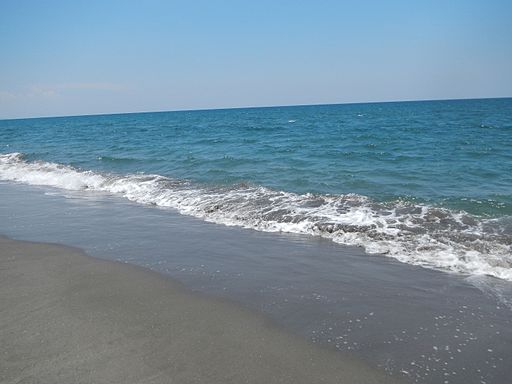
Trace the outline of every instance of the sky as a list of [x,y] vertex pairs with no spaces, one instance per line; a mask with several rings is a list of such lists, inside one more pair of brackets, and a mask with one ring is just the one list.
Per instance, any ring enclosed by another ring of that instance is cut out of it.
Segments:
[[78,1],[0,0],[0,119],[25,117],[283,105],[409,100],[497,97],[512,97],[512,0],[407,0],[369,1],[292,0],[129,1]]

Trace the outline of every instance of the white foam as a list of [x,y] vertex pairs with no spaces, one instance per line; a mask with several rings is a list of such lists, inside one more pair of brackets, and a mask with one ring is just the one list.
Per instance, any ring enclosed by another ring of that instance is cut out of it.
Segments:
[[173,208],[184,214],[191,215],[212,222],[272,232],[287,232],[322,236],[342,244],[363,246],[368,253],[381,253],[407,263],[471,275],[488,275],[512,281],[512,257],[510,236],[500,232],[500,225],[496,220],[475,218],[463,212],[455,212],[436,207],[397,202],[385,204],[375,202],[367,197],[353,194],[343,195],[303,195],[273,190],[259,186],[244,186],[216,188],[194,184],[157,175],[123,175],[101,174],[64,165],[40,161],[30,162],[24,160],[21,153],[0,154],[0,179],[35,185],[51,186],[68,190],[91,190],[117,194],[135,202]]

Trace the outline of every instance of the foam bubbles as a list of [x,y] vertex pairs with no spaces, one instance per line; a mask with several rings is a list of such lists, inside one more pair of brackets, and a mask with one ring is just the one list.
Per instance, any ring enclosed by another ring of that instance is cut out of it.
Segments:
[[381,253],[407,263],[471,275],[488,275],[512,281],[512,235],[506,231],[502,221],[511,218],[493,219],[478,218],[461,211],[456,212],[444,208],[403,202],[381,203],[357,194],[335,195],[298,194],[282,191],[276,191],[261,186],[241,185],[226,187],[212,187],[169,178],[158,175],[133,174],[127,175],[101,174],[60,164],[40,161],[29,162],[19,153],[0,154],[0,179],[72,190],[91,190],[117,194],[135,202],[173,208],[184,214],[191,215],[212,222],[272,232],[287,232],[321,236],[343,244],[361,246],[369,253]]

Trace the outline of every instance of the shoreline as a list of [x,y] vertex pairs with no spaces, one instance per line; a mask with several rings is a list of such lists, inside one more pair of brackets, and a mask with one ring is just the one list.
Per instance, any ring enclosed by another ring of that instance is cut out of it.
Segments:
[[39,382],[58,383],[80,382],[143,383],[177,382],[181,383],[302,382],[393,383],[396,379],[360,361],[312,344],[277,328],[263,317],[230,303],[187,291],[181,284],[157,273],[131,265],[94,258],[77,249],[60,245],[19,241],[0,236],[0,343],[3,358],[0,362],[0,381],[8,383],[35,379]]
[[262,232],[212,224],[167,210],[142,206],[109,196],[55,193],[52,189],[0,183],[0,216],[7,218],[0,226],[0,232],[14,239],[62,244],[83,250],[91,257],[130,264],[178,282],[190,292],[226,302],[249,312],[249,316],[267,319],[265,323],[312,344],[363,363],[396,377],[427,384],[448,381],[452,384],[463,384],[476,379],[490,383],[507,383],[510,376],[510,343],[512,339],[509,294],[510,285],[490,278],[471,279],[396,262],[389,258],[365,254],[361,249],[340,246],[327,240]]

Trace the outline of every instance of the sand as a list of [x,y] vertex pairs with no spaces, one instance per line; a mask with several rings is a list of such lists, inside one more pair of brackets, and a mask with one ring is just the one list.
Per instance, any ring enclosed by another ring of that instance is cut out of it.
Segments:
[[390,383],[396,381],[383,373],[352,357],[319,347],[284,331],[260,316],[231,303],[189,292],[180,284],[158,274],[131,265],[95,259],[74,248],[50,244],[22,242],[0,237],[0,383],[284,383]]

